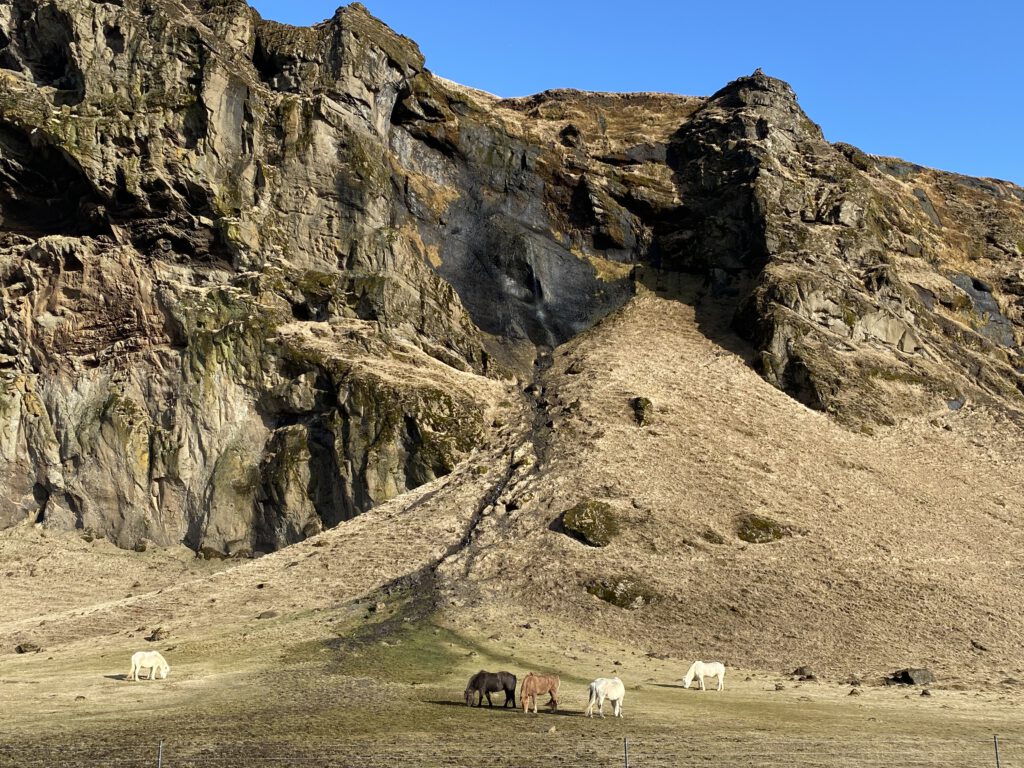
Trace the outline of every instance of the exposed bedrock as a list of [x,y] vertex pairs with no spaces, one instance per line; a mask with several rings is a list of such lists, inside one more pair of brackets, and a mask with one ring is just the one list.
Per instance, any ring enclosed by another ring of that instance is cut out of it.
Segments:
[[241,0],[17,1],[0,7],[0,477],[5,497],[0,526],[30,521],[92,530],[128,547],[144,539],[227,555],[278,549],[448,472],[487,436],[498,411],[516,408],[514,348],[554,347],[586,329],[645,288],[695,283],[701,328],[731,344],[737,331],[767,381],[849,425],[868,427],[975,397],[1015,414],[1021,409],[1024,303],[1024,191],[1009,184],[941,173],[826,142],[786,84],[757,72],[708,97],[551,91],[527,98],[501,99],[432,76],[416,47],[353,4],[322,24],[301,29],[264,21]]

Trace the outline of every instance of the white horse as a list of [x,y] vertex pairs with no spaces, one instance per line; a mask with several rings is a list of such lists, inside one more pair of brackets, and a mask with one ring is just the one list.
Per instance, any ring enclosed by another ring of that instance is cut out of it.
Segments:
[[683,687],[688,689],[695,676],[698,680],[700,690],[706,690],[704,679],[706,677],[718,677],[717,691],[723,690],[724,685],[725,665],[719,662],[711,662],[695,661],[691,666],[683,679]]
[[621,709],[625,691],[624,683],[617,677],[609,679],[599,678],[589,683],[589,701],[585,714],[592,718],[595,702],[598,706],[599,715],[603,718],[603,706],[606,698],[613,703],[613,717],[622,717]]
[[128,676],[129,680],[137,681],[141,670],[148,668],[150,671],[149,679],[152,680],[157,678],[164,679],[168,676],[170,668],[169,664],[159,652],[153,651],[140,651],[133,654],[131,658],[131,670]]

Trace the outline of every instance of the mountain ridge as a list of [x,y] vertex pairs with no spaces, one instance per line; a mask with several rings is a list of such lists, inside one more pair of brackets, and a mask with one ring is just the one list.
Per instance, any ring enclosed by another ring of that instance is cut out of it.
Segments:
[[290,543],[447,472],[489,430],[487,413],[516,396],[438,398],[439,386],[413,374],[426,363],[408,358],[411,387],[375,376],[358,358],[399,354],[407,342],[446,367],[526,387],[536,359],[629,301],[640,286],[660,290],[692,276],[703,288],[689,295],[702,328],[731,328],[766,381],[853,429],[872,430],[972,399],[1019,417],[1022,382],[1024,191],[1008,184],[957,177],[827,143],[787,85],[758,71],[704,97],[555,90],[516,99],[493,99],[434,77],[412,40],[396,35],[356,3],[309,29],[264,21],[243,2],[127,3],[120,6],[53,0],[42,5],[14,2],[3,21],[4,289],[5,485],[18,502],[3,514],[6,526],[27,519],[102,533],[124,546],[184,541],[195,550],[244,556]]

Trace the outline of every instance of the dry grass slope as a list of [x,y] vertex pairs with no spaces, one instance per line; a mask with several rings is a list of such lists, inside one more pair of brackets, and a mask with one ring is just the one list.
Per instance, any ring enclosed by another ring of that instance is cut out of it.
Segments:
[[[648,293],[554,354],[537,411],[508,409],[503,427],[453,474],[297,546],[244,563],[188,561],[175,552],[124,553],[101,543],[22,528],[0,537],[0,709],[4,715],[0,765],[100,765],[104,759],[149,761],[158,738],[168,741],[168,766],[282,765],[306,757],[324,765],[442,765],[479,761],[483,742],[500,743],[514,765],[614,764],[624,735],[632,740],[636,764],[668,766],[695,759],[738,765],[958,765],[988,761],[992,732],[1003,734],[1010,754],[1024,755],[1020,716],[1024,629],[1020,611],[1022,530],[1021,433],[996,413],[969,406],[868,435],[851,433],[766,385],[746,364],[741,344],[713,326],[698,324],[690,303]],[[480,667],[562,674],[565,712],[555,716],[466,709],[460,702],[465,680]],[[604,501],[618,518],[618,532],[606,547],[592,548],[550,528],[557,515],[584,499]],[[615,671],[628,685],[623,722],[584,720],[586,681]],[[697,656],[730,664],[724,693],[683,691],[677,681]],[[931,697],[876,685],[882,673],[907,665],[929,665],[940,678]],[[159,648],[173,665],[168,681],[132,684],[123,680],[132,650]],[[793,535],[760,545],[737,538],[737,519],[751,513],[788,525]],[[590,595],[585,585],[601,580],[630,583],[654,598],[622,609]],[[629,401],[638,395],[653,400],[655,420],[639,428]],[[798,684],[782,674],[803,663],[814,667],[822,681]],[[41,653],[16,655],[12,648],[25,640],[42,645]],[[168,639],[150,644],[142,638],[159,625],[171,631]],[[851,674],[864,679],[861,696],[849,696]]]

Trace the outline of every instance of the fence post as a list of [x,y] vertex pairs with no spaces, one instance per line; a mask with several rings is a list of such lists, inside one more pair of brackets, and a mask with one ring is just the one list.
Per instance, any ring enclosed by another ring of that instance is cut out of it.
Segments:
[[629,768],[629,759],[628,742],[628,738],[624,738],[624,762],[625,768]]
[[993,735],[996,768],[1000,768],[999,746],[998,741],[998,735]]
[[158,753],[157,768],[162,768],[162,760],[164,743],[161,739],[158,749]]

